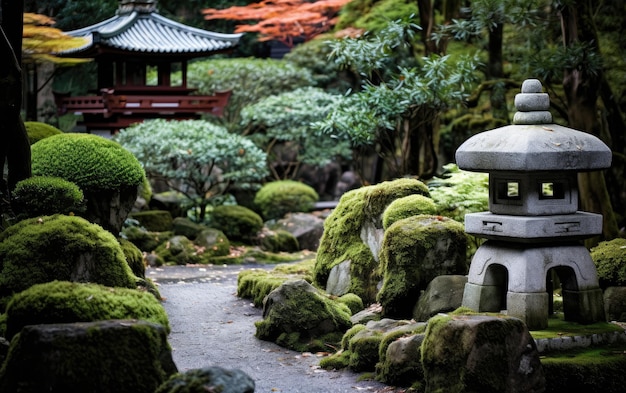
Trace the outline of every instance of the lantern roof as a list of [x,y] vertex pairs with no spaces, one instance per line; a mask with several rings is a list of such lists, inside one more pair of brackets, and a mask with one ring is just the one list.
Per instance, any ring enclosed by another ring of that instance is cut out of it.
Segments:
[[90,26],[65,33],[75,37],[83,37],[88,41],[83,46],[64,51],[59,55],[75,57],[94,57],[98,54],[105,53],[127,53],[151,55],[176,55],[189,58],[200,57],[231,50],[238,44],[241,34],[226,34],[208,31],[188,26],[164,17],[158,13],[155,0],[121,0],[115,16]]
[[537,79],[530,79],[523,82],[521,93],[515,97],[515,106],[518,111],[514,117],[514,124],[476,134],[464,142],[456,151],[456,162],[460,169],[483,172],[504,171],[589,171],[610,168],[612,156],[611,150],[599,138],[587,133],[552,123],[552,116],[548,110],[550,105],[548,94],[542,92],[542,85]]

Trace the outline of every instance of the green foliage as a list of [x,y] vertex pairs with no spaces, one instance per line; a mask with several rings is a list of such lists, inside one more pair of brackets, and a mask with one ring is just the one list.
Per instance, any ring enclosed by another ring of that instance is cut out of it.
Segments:
[[165,310],[158,300],[148,293],[133,289],[108,287],[101,285],[85,283],[76,283],[64,281],[52,281],[52,282],[34,285],[24,291],[17,294],[12,298],[7,307],[7,338],[13,337],[26,325],[57,323],[89,322],[102,320],[119,319],[136,319],[149,321],[163,325],[169,333],[169,323]]
[[132,154],[114,141],[91,134],[75,134],[65,133],[48,137],[32,145],[32,171],[34,176],[48,176],[59,177],[77,184],[83,191],[114,190],[127,187],[138,187],[143,183],[145,176],[142,166]]
[[44,283],[56,280],[66,281],[89,282],[115,287],[135,288],[137,278],[133,274],[117,239],[108,231],[79,217],[59,215],[54,215],[24,220],[8,228],[0,234],[0,305],[4,307],[10,296],[35,284]]
[[413,15],[418,14],[417,2],[409,0],[381,0],[377,1],[367,0],[353,0],[343,8],[335,29],[342,29],[352,27],[365,30],[371,33],[378,33],[386,27],[389,21],[401,19],[409,15]]
[[55,127],[51,125],[45,123],[39,122],[25,121],[24,125],[26,129],[29,141],[31,145],[39,141],[40,140],[50,136],[63,133],[62,131]]
[[612,240],[599,243],[597,246],[591,249],[591,257],[595,264],[597,269],[600,286],[604,288],[611,286],[626,286],[626,239],[622,238],[617,238]]
[[239,205],[222,205],[214,208],[211,215],[212,223],[215,227],[221,230],[231,240],[248,240],[254,238],[263,226],[263,220],[257,213],[250,209]]
[[11,204],[19,219],[34,217],[42,215],[63,214],[71,214],[75,212],[80,212],[84,210],[84,197],[83,193],[77,185],[71,182],[57,177],[39,176],[35,176],[18,182],[13,192]]
[[[295,160],[298,166],[302,163],[320,167],[329,163],[338,157],[345,158],[351,158],[350,142],[345,134],[327,134],[320,130],[312,129],[311,124],[327,116],[339,103],[344,97],[327,93],[320,88],[306,87],[264,98],[254,104],[247,106],[241,111],[242,123],[248,133],[253,133],[253,138],[258,146],[263,146],[270,156],[269,161],[274,162],[276,156],[280,156],[280,150],[276,152],[276,146],[286,146],[289,152],[297,153]],[[283,172],[291,172],[294,176],[298,171],[289,171],[283,168]]]
[[145,210],[147,211],[131,212],[128,218],[137,220],[141,226],[152,232],[163,232],[172,230],[173,221],[172,214],[166,210]]
[[346,305],[350,310],[352,314],[356,314],[358,312],[364,309],[363,301],[360,297],[352,293],[348,293],[343,295],[336,299],[337,301],[342,303]]
[[168,121],[159,119],[141,123],[120,131],[115,137],[117,141],[134,154],[143,165],[149,178],[164,181],[170,188],[183,194],[193,207],[197,207],[196,221],[203,222],[206,209],[214,197],[226,193],[229,187],[233,184],[242,189],[255,188],[257,183],[267,175],[266,155],[249,140],[244,137],[229,133],[225,128],[200,120]]
[[293,63],[277,60],[248,58],[246,59],[216,59],[193,62],[189,66],[188,74],[189,86],[198,88],[199,94],[211,94],[217,91],[231,90],[232,94],[224,113],[223,120],[229,129],[235,128],[240,120],[239,114],[243,107],[250,105],[266,97],[295,89],[299,87],[310,86],[316,84],[308,69],[297,67]]
[[405,197],[397,199],[391,202],[385,210],[383,214],[383,229],[389,228],[394,222],[413,216],[424,214],[429,215],[433,215],[437,213],[437,207],[435,203],[431,198],[421,195],[410,195]]
[[318,201],[319,197],[317,193],[312,187],[300,182],[291,180],[280,180],[267,183],[257,191],[254,199],[254,203],[260,211],[262,216],[265,220],[279,219],[284,217],[285,214],[292,212],[309,212],[313,207],[314,203]]

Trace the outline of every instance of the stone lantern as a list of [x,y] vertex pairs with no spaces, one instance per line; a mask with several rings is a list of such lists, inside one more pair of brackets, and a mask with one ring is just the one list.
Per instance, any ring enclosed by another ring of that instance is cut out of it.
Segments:
[[456,152],[456,161],[460,169],[489,173],[489,212],[469,214],[465,217],[466,232],[487,239],[478,249],[472,260],[463,298],[462,305],[479,312],[503,312],[522,319],[531,330],[547,328],[549,314],[552,310],[552,277],[557,277],[562,289],[564,316],[566,320],[581,323],[592,323],[604,319],[603,295],[599,287],[596,269],[587,249],[581,244],[581,240],[602,233],[602,215],[578,211],[577,172],[600,170],[611,166],[611,150],[593,135],[552,123],[549,96],[542,92],[542,85],[538,80],[530,79],[523,83],[521,92],[515,99],[516,112],[513,124],[477,134],[462,144]]

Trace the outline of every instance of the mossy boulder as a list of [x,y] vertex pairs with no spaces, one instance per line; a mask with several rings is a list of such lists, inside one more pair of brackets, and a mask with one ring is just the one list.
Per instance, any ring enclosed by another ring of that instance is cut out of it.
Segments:
[[129,214],[129,218],[137,220],[141,226],[152,232],[164,232],[172,230],[173,219],[171,213],[166,210],[149,210],[145,211],[135,212]]
[[255,381],[242,371],[238,369],[225,369],[221,367],[214,366],[200,369],[194,369],[181,373],[173,375],[154,392],[157,393],[197,393],[208,392],[231,393],[253,393],[255,389]]
[[263,220],[257,213],[250,209],[239,205],[221,205],[214,208],[211,217],[213,226],[219,229],[231,240],[250,240],[256,237],[258,233],[263,227]]
[[307,212],[311,210],[319,198],[317,193],[314,188],[298,181],[290,180],[281,180],[267,183],[257,191],[254,200],[254,204],[261,213],[264,220],[280,219],[288,213],[295,212]]
[[25,121],[24,124],[26,130],[30,145],[32,145],[42,139],[59,134],[64,133],[59,129],[46,123],[33,121]]
[[391,340],[388,346],[381,345],[379,361],[376,366],[376,379],[388,385],[397,386],[410,386],[416,388],[423,385],[424,376],[421,361],[421,345],[425,336],[424,334],[404,334]]
[[325,288],[331,269],[345,261],[350,261],[350,285],[346,292],[357,294],[367,304],[375,301],[377,290],[377,285],[381,277],[378,267],[378,255],[383,236],[383,213],[390,203],[397,199],[412,195],[418,195],[429,196],[429,191],[425,184],[415,179],[405,178],[364,187],[347,192],[342,196],[337,206],[327,218],[324,223],[324,231],[318,248],[314,276],[316,285]]
[[103,321],[62,324],[44,324],[27,326],[12,340],[8,356],[0,371],[0,392],[67,392],[152,393],[170,376],[177,372],[168,342],[166,329],[162,325],[140,320],[107,320]]
[[145,278],[145,264],[143,259],[143,255],[140,249],[134,244],[128,240],[123,238],[118,239],[126,260],[134,275],[140,278]]
[[387,229],[393,223],[402,219],[418,215],[436,215],[438,211],[438,207],[432,199],[423,195],[410,195],[405,197],[397,199],[391,202],[385,210],[383,214],[383,229]]
[[183,236],[173,236],[164,243],[157,247],[154,252],[164,260],[166,264],[174,264],[179,265],[203,263],[203,251],[190,240]]
[[11,205],[17,215],[18,219],[22,219],[36,217],[42,215],[65,214],[79,214],[85,209],[84,194],[76,184],[61,178],[44,176],[34,176],[18,182],[12,194]]
[[429,320],[424,341],[422,345],[422,364],[424,372],[426,387],[425,391],[436,392],[481,392],[488,393],[511,392],[542,392],[545,387],[545,377],[535,343],[526,326],[520,319],[479,315],[439,315]]
[[97,225],[75,216],[54,215],[24,220],[8,228],[0,234],[0,306],[3,310],[11,296],[28,288],[33,285],[57,280],[96,283],[111,287],[135,288],[137,280],[127,262],[123,251],[117,239],[109,232]]
[[161,303],[150,294],[136,289],[106,287],[98,284],[78,283],[63,281],[53,281],[45,284],[37,284],[13,296],[6,309],[6,337],[10,339],[26,325],[61,323],[86,322],[115,319],[139,319],[161,324],[169,334],[170,329],[167,315]]
[[270,230],[264,227],[258,236],[259,242],[261,249],[271,252],[295,252],[300,249],[298,241],[294,235],[288,231],[279,229],[277,230]]
[[270,293],[264,301],[263,314],[263,320],[255,323],[256,329],[256,337],[263,340],[272,341],[281,346],[301,352],[327,350],[327,343],[339,343],[345,331],[351,326],[350,319],[350,310],[346,305],[332,300],[321,291],[304,280],[300,279],[286,282]]
[[63,133],[40,140],[31,146],[32,170],[33,175],[59,177],[77,184],[84,193],[87,205],[84,217],[117,235],[120,231],[137,198],[139,187],[145,183],[146,176],[141,164],[130,152],[114,141],[92,134]]
[[171,228],[175,235],[181,235],[193,240],[197,237],[200,232],[207,228],[206,226],[195,222],[185,217],[175,217],[171,223]]
[[230,241],[222,231],[214,228],[208,228],[204,227],[196,236],[193,242],[202,252],[206,257],[210,258],[224,256],[228,256],[230,252]]
[[469,267],[466,257],[467,238],[462,224],[454,220],[439,216],[421,215],[407,218],[396,222],[389,227],[385,233],[380,255],[380,270],[383,277],[383,284],[377,296],[377,300],[381,304],[383,311],[382,316],[403,319],[408,319],[412,317],[412,311],[419,298],[420,294],[435,277],[442,275],[466,275]]
[[164,243],[175,234],[171,231],[161,232],[152,232],[140,226],[127,226],[121,232],[121,236],[133,243],[143,252],[150,252],[156,249],[160,245]]
[[626,239],[622,238],[617,238],[612,240],[601,242],[595,247],[591,249],[590,255],[596,266],[600,285],[604,289],[611,286],[626,286]]

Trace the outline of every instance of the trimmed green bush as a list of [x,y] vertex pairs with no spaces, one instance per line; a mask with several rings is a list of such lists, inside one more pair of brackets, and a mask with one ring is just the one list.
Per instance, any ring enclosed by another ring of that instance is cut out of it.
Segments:
[[7,316],[6,337],[10,339],[26,325],[58,323],[88,322],[115,319],[138,319],[160,324],[164,326],[169,334],[170,329],[167,315],[161,303],[148,293],[134,289],[108,287],[96,284],[78,283],[63,281],[52,281],[52,282],[34,285],[28,289],[13,296],[6,309]]
[[591,257],[595,264],[597,269],[600,286],[604,288],[611,286],[626,286],[626,239],[622,238],[617,238],[610,241],[601,242],[595,247],[591,249]]
[[295,212],[307,212],[311,210],[319,198],[318,194],[312,187],[300,182],[291,180],[281,180],[265,184],[255,195],[254,203],[258,208],[261,213],[262,217],[266,220],[278,219],[283,218],[286,213]]
[[51,125],[42,122],[26,121],[24,124],[26,130],[30,145],[32,145],[42,139],[55,135],[64,133],[61,130]]
[[45,138],[32,145],[32,169],[33,175],[61,177],[78,185],[83,191],[114,190],[127,187],[137,187],[143,184],[145,176],[144,170],[135,156],[116,142],[93,134],[64,133]]
[[136,288],[137,279],[126,261],[125,255],[117,239],[109,232],[97,225],[75,216],[54,215],[24,220],[8,228],[0,234],[0,309],[3,310],[11,296],[34,285],[55,280],[96,283],[112,287]]
[[231,240],[248,240],[254,238],[263,227],[263,220],[259,215],[250,209],[239,205],[221,205],[214,208],[211,216],[213,225],[220,230]]
[[80,212],[84,210],[84,197],[83,193],[75,183],[57,177],[39,176],[35,176],[18,182],[12,195],[11,205],[20,219],[30,218],[42,215],[63,214],[70,214],[76,212]]

